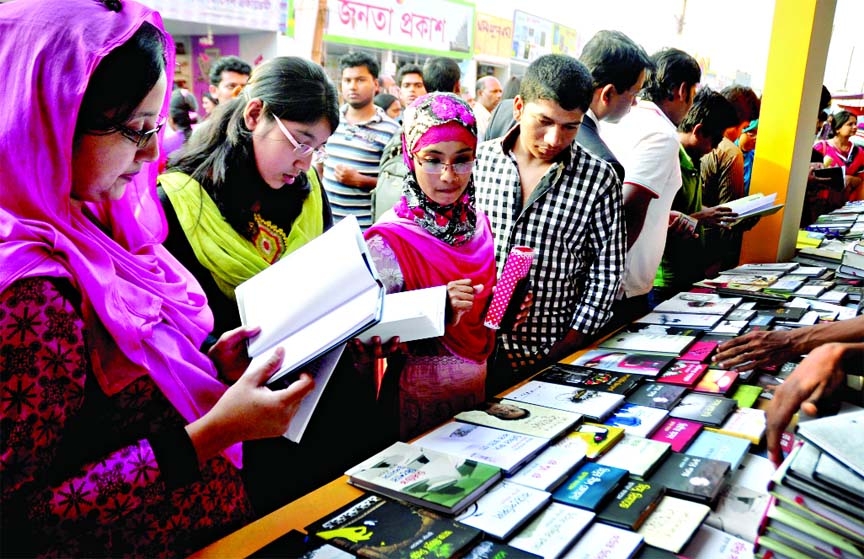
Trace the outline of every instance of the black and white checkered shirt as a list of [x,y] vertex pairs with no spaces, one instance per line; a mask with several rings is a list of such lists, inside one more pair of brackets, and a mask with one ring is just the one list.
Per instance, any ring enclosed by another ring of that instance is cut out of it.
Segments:
[[527,321],[511,332],[502,332],[499,337],[501,357],[508,356],[513,370],[532,365],[548,353],[552,345],[573,329],[588,335],[593,334],[608,321],[624,270],[625,242],[621,185],[611,166],[590,154],[574,142],[546,172],[525,204],[522,200],[520,178],[516,161],[510,149],[519,134],[517,126],[506,137],[484,142],[478,148],[474,176],[478,206],[488,215],[495,235],[496,259],[499,275],[511,247],[521,244],[535,249],[535,259],[530,273],[535,301]]

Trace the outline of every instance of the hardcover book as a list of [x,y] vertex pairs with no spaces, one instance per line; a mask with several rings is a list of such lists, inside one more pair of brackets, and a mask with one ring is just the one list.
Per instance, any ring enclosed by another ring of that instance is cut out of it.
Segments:
[[713,394],[725,395],[731,392],[735,383],[738,379],[738,375],[737,371],[709,368],[696,385],[691,388],[698,392]]
[[609,426],[589,422],[585,422],[565,436],[558,444],[565,445],[585,445],[584,451],[587,458],[592,459],[603,454],[615,445],[624,435],[624,429],[619,427]]
[[563,559],[633,559],[643,544],[643,537],[637,533],[602,523],[595,522],[566,554]]
[[685,395],[679,404],[670,410],[669,415],[676,418],[694,420],[710,426],[719,426],[737,409],[737,403],[734,399],[694,392]]
[[628,403],[624,403],[606,420],[605,425],[620,427],[624,429],[626,434],[634,435],[642,437],[647,437],[651,435],[668,416],[668,412],[663,409],[655,408]]
[[649,476],[671,452],[671,444],[628,434],[625,434],[624,438],[605,454],[597,459],[596,463],[627,470],[631,477],[643,479]]
[[687,387],[691,387],[696,384],[708,368],[708,365],[697,362],[679,361],[675,361],[657,378],[657,382],[677,385]]
[[595,514],[589,511],[552,502],[534,519],[508,542],[511,546],[533,553],[545,558],[553,558],[560,557],[563,553],[585,530],[591,523],[594,518]]
[[635,321],[636,323],[649,324],[657,324],[667,326],[672,326],[692,328],[703,330],[708,330],[712,328],[721,320],[721,316],[717,315],[705,315],[677,313],[652,312]]
[[693,421],[675,418],[668,418],[651,437],[652,440],[669,443],[673,452],[683,452],[697,435],[701,432],[704,427],[702,423]]
[[502,481],[469,507],[461,514],[456,517],[457,521],[480,530],[498,539],[506,539],[520,527],[530,517],[549,501],[550,493],[521,485]]
[[347,505],[323,517],[305,528],[307,532],[357,556],[375,559],[415,559],[420,553],[441,558],[458,557],[480,537],[481,531],[445,518],[425,508],[415,508],[377,495],[365,494]]
[[508,478],[510,481],[545,491],[550,491],[556,487],[574,470],[585,460],[588,444],[580,438],[567,436],[546,448],[535,458],[519,469],[515,474]]
[[372,337],[377,336],[385,343],[393,337],[398,336],[401,342],[406,342],[443,336],[445,329],[445,313],[447,305],[447,287],[442,285],[428,288],[389,293],[385,295],[382,314],[380,322],[364,331],[357,337],[365,344],[371,343]]
[[686,388],[677,385],[654,382],[646,382],[640,386],[626,398],[627,402],[633,404],[661,409],[668,410],[675,406],[683,397],[687,391]]
[[637,532],[644,538],[646,544],[675,553],[680,553],[698,529],[710,510],[709,506],[680,499],[668,495],[663,497],[660,503]]
[[632,531],[638,530],[655,509],[666,492],[664,487],[641,480],[632,480],[627,482],[603,509],[596,515],[599,521]]
[[563,410],[578,413],[597,421],[603,421],[624,400],[624,396],[607,392],[532,380],[508,393],[507,399],[539,405]]
[[458,422],[452,422],[445,424],[414,441],[414,445],[433,450],[499,467],[507,474],[512,473],[522,465],[531,459],[548,443],[547,439]]
[[860,410],[812,420],[800,423],[797,431],[800,436],[826,453],[846,465],[859,476],[864,476],[864,410]]
[[553,499],[566,505],[570,505],[596,512],[625,482],[628,474],[627,470],[591,463],[587,463],[568,478],[552,495]]
[[719,344],[717,341],[699,340],[692,345],[680,358],[683,361],[690,361],[702,363],[707,361],[714,352]]
[[672,453],[660,466],[649,480],[665,486],[670,495],[709,504],[714,503],[727,482],[727,476],[730,471],[730,463],[723,461],[710,459],[679,453]]
[[753,444],[758,445],[762,439],[766,430],[767,423],[766,414],[764,410],[756,408],[737,408],[720,427],[708,427],[709,430],[728,435],[745,438]]
[[674,357],[639,353],[630,353],[621,351],[601,350],[589,350],[574,360],[573,364],[581,366],[622,373],[629,373],[647,376],[655,376],[672,361]]
[[754,557],[752,540],[746,540],[713,527],[703,524],[697,531],[681,554],[689,559],[750,559]]
[[612,393],[626,395],[636,388],[641,381],[641,376],[625,373],[618,373],[575,365],[555,364],[539,373],[534,380]]
[[648,332],[642,330],[637,332],[631,332],[625,331],[614,334],[598,344],[599,348],[654,354],[660,354],[678,356],[684,351],[697,339],[693,335],[675,335],[662,333]]
[[487,402],[481,410],[470,410],[458,413],[454,418],[460,421],[548,439],[555,438],[573,426],[581,420],[581,415],[574,413],[547,407],[504,399],[499,402]]
[[448,514],[458,514],[474,501],[501,477],[500,468],[414,445],[397,442],[384,450],[345,472],[352,485]]
[[747,439],[726,435],[708,430],[704,430],[687,449],[687,454],[700,457],[721,460],[729,463],[732,471],[736,471],[750,448],[750,443]]
[[654,308],[654,312],[717,315],[721,316],[731,311],[742,299],[738,297],[723,298],[716,294],[706,293],[681,292],[671,298],[660,303]]
[[479,543],[473,548],[469,550],[463,559],[543,559],[541,556],[521,550],[506,544],[486,540]]

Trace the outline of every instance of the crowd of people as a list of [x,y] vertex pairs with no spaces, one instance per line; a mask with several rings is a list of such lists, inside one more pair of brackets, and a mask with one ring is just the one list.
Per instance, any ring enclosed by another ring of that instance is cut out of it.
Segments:
[[[620,31],[601,31],[586,44],[579,59],[553,53],[535,59],[521,79],[503,85],[491,75],[478,79],[474,107],[462,97],[458,64],[444,57],[402,67],[394,81],[369,54],[349,53],[340,60],[340,91],[317,64],[297,57],[276,57],[253,68],[235,56],[219,59],[211,69],[209,94],[199,104],[187,90],[173,89],[174,48],[157,12],[129,0],[23,0],[0,5],[0,60],[9,73],[0,87],[8,107],[0,117],[0,300],[2,416],[2,546],[4,555],[186,555],[321,483],[393,439],[408,440],[586,345],[737,256],[742,227],[722,204],[747,193],[744,135],[756,136],[759,100],[748,88],[698,89],[702,72],[693,56],[673,48],[650,55]],[[314,380],[306,373],[281,391],[265,386],[282,356],[250,368],[244,345],[259,329],[241,324],[233,292],[239,284],[315,238],[348,214],[356,217],[388,293],[446,284],[449,302],[444,336],[401,344],[398,339],[351,343],[329,388],[339,405],[321,405],[309,444],[295,445],[281,437]],[[811,414],[862,360],[864,323],[859,319],[789,332],[756,332],[722,345],[715,359],[725,367],[776,362],[811,353],[778,391],[769,413],[768,451],[777,459],[780,434],[797,408]],[[498,332],[483,326],[484,312],[507,256],[516,245],[535,249],[529,291],[513,324]],[[860,196],[864,153],[851,142],[858,120],[841,112],[830,116],[831,138],[816,142],[825,166],[844,165],[848,197]],[[334,414],[349,415],[348,431],[333,432]],[[389,359],[383,379],[373,373],[376,358]],[[333,437],[352,439],[334,452]],[[162,134],[167,123],[177,139]]]

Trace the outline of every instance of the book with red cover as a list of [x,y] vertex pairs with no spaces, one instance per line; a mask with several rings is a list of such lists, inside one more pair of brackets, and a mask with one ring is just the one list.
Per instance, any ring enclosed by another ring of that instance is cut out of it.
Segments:
[[669,418],[660,426],[650,438],[657,441],[666,442],[670,444],[674,452],[683,452],[687,447],[703,429],[704,425],[699,422],[675,418]]
[[680,385],[680,386],[691,387],[696,384],[708,368],[708,366],[702,363],[685,361],[675,361],[671,366],[656,378],[657,382]]

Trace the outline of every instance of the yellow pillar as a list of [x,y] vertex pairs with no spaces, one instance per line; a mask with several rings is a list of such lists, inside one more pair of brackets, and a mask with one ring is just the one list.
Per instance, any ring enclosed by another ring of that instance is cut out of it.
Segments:
[[757,226],[745,234],[741,257],[741,263],[784,261],[793,257],[803,203],[818,108],[836,5],[836,0],[776,0],[766,76],[762,99],[758,136],[750,193],[777,193],[777,202],[786,204],[781,212],[761,219]]

